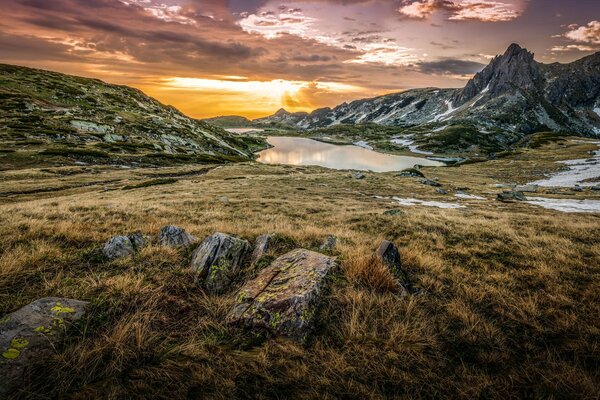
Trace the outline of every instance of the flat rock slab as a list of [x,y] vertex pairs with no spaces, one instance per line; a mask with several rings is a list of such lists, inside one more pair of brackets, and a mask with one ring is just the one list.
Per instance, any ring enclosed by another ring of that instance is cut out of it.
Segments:
[[281,334],[303,342],[314,325],[315,311],[326,283],[326,277],[336,265],[335,258],[304,249],[296,249],[278,258],[268,267],[261,271],[256,278],[248,282],[239,292],[236,303],[229,316],[230,322],[245,327],[275,334]]
[[250,245],[247,241],[222,233],[217,233],[205,239],[199,247],[194,251],[192,261],[192,268],[196,274],[196,281],[200,282],[204,289],[211,294],[218,294],[224,292],[240,270],[243,261],[250,249]]
[[16,390],[26,375],[30,366],[35,363],[43,360],[55,351],[55,347],[63,338],[69,325],[84,316],[87,302],[69,299],[49,297],[37,300],[0,319],[0,395],[9,395]]

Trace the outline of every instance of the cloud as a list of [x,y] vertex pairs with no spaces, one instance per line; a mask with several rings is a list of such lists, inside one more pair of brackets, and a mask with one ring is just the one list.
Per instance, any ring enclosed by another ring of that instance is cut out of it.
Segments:
[[564,34],[564,37],[573,41],[585,43],[600,45],[600,21],[595,20],[590,22],[586,26],[570,25],[569,28],[570,30]]
[[526,0],[500,0],[496,1],[488,0],[404,0],[402,6],[397,10],[403,15],[409,18],[418,19],[427,19],[440,10],[448,14],[447,20],[456,21],[476,20],[486,22],[499,22],[510,21],[520,17],[525,10],[526,6]]
[[595,47],[584,45],[565,45],[563,46],[555,46],[551,48],[552,53],[553,52],[559,52],[576,51],[580,51],[584,52],[595,51],[596,49]]
[[425,62],[420,62],[416,64],[417,68],[422,72],[427,74],[444,75],[472,75],[482,70],[486,65],[472,61],[467,61],[456,59],[443,59],[441,60]]

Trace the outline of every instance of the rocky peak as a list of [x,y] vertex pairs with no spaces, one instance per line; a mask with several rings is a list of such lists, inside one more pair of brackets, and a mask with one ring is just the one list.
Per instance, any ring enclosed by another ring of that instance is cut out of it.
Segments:
[[494,97],[519,90],[535,90],[540,87],[540,84],[543,79],[539,64],[534,59],[534,54],[526,49],[518,45],[513,43],[508,48],[504,54],[495,57],[488,66],[478,73],[467,84],[464,89],[458,92],[455,98],[455,102],[460,105],[470,100],[483,93],[489,96]]
[[283,116],[290,115],[292,114],[283,108],[281,108],[272,116]]

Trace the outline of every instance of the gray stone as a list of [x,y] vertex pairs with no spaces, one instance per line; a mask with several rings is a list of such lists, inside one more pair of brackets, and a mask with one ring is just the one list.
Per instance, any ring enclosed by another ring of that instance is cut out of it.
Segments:
[[178,247],[186,247],[191,245],[197,241],[197,238],[193,236],[188,233],[183,229],[172,225],[167,225],[160,230],[157,240],[159,245],[171,247],[175,248]]
[[381,243],[375,253],[376,258],[382,261],[384,265],[386,265],[392,274],[401,281],[402,285],[405,286],[409,284],[408,274],[404,270],[402,267],[401,257],[399,252],[396,246],[390,241],[385,240],[381,242]]
[[245,240],[239,239],[232,236],[221,233],[217,233],[205,239],[199,247],[194,251],[192,259],[192,268],[196,274],[196,281],[199,282],[206,291],[212,294],[218,294],[225,291],[241,269],[241,265],[246,255],[250,249],[249,243]]
[[434,190],[439,194],[446,195],[449,193],[447,191],[443,189],[438,187]]
[[428,179],[421,179],[420,182],[421,183],[425,185],[427,185],[435,187],[440,187],[441,185],[441,184],[435,181]]
[[322,244],[320,247],[320,250],[330,252],[335,250],[337,245],[337,237],[334,235],[327,235]]
[[423,178],[425,177],[423,173],[417,169],[413,168],[409,168],[404,170],[397,174],[397,176],[404,177],[418,177]]
[[115,236],[108,241],[104,246],[103,253],[107,258],[112,259],[128,256],[134,254],[135,250],[133,245],[129,237],[125,236]]
[[591,190],[596,191],[600,191],[600,184],[598,184],[592,187],[591,186]]
[[270,234],[264,234],[259,236],[258,236],[256,240],[254,245],[254,249],[251,256],[251,265],[253,265],[257,262],[269,251],[273,244],[274,235]]
[[152,239],[151,236],[144,234],[140,232],[136,232],[129,235],[128,236],[129,239],[133,247],[136,252],[139,251],[145,247],[150,243]]
[[364,174],[359,172],[355,172],[353,173],[352,174],[352,178],[359,180],[361,180],[365,178],[367,176]]
[[526,201],[527,199],[523,193],[522,192],[512,191],[505,191],[503,192],[498,194],[497,196],[497,200],[503,202],[522,201]]
[[236,303],[228,318],[229,322],[238,325],[255,330],[272,334],[281,334],[303,342],[314,326],[315,317],[327,280],[328,275],[336,265],[335,258],[304,249],[296,249],[278,258],[268,267],[262,270],[256,278],[246,283],[238,293]]
[[87,302],[69,299],[48,297],[37,300],[26,306],[0,319],[0,397],[18,394],[17,389],[28,376],[31,367],[37,362],[45,360],[55,352],[70,325],[84,316]]

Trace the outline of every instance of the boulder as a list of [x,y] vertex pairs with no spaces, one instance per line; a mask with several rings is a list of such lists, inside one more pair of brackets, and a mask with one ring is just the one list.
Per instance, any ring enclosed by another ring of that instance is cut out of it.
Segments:
[[40,299],[0,319],[0,397],[13,395],[24,379],[26,379],[32,365],[51,356],[64,337],[66,331],[72,323],[84,316],[87,302],[69,299],[49,297]]
[[205,239],[194,252],[192,258],[192,268],[196,274],[196,281],[200,283],[206,291],[212,294],[218,294],[225,291],[241,269],[241,265],[250,248],[250,244],[245,240],[239,239],[232,236],[221,233],[217,233]]
[[424,174],[420,171],[418,169],[412,168],[402,170],[399,174],[398,172],[397,176],[404,177],[414,177],[425,178]]
[[303,343],[314,325],[316,311],[326,284],[328,275],[336,265],[335,258],[304,249],[296,249],[278,258],[268,267],[262,270],[256,278],[246,283],[239,293],[235,304],[228,318],[229,322],[237,325],[267,333],[285,335]]
[[123,257],[131,255],[135,252],[134,246],[131,241],[129,237],[125,236],[115,236],[108,241],[104,246],[103,253],[107,258],[112,259]]
[[401,257],[397,247],[391,242],[384,239],[379,246],[375,253],[376,258],[382,261],[388,268],[393,275],[400,280],[403,286],[408,286],[409,284],[408,274],[404,270],[402,267]]
[[320,250],[330,252],[335,250],[337,245],[337,237],[334,235],[327,235],[324,240],[321,246],[320,245]]
[[129,256],[142,249],[150,243],[151,237],[140,232],[136,232],[127,236],[120,235],[114,237],[107,241],[103,249],[103,253],[107,258],[112,259]]
[[385,210],[383,214],[387,216],[392,216],[403,215],[404,213],[404,211],[397,209],[391,209],[389,210]]
[[596,191],[600,191],[600,184],[598,184],[592,187],[591,186],[591,190]]
[[522,192],[514,191],[506,191],[502,192],[497,195],[497,200],[500,201],[504,202],[521,201],[526,201],[527,199],[523,193]]
[[175,248],[178,247],[186,247],[192,244],[197,241],[196,237],[192,236],[183,229],[172,225],[167,225],[160,230],[157,241],[159,245],[171,247]]
[[264,234],[259,236],[258,236],[256,240],[254,245],[254,249],[251,256],[251,266],[257,263],[271,248],[273,244],[274,240],[274,235],[270,234]]
[[443,195],[447,195],[448,193],[447,191],[439,187],[435,188],[436,193]]
[[352,178],[359,180],[361,180],[365,178],[367,176],[364,174],[359,172],[355,172],[353,173],[352,174]]

